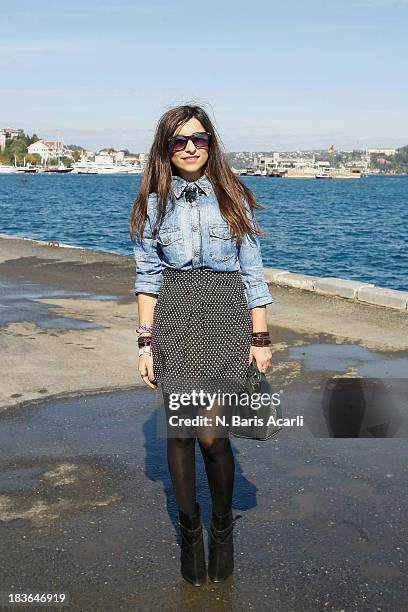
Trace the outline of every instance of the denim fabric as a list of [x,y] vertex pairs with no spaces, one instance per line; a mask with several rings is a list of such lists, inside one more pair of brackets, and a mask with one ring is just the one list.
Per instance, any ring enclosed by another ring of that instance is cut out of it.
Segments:
[[[240,270],[246,293],[248,308],[269,304],[274,301],[265,280],[259,238],[246,234],[239,246],[231,233],[228,223],[221,214],[216,196],[208,178],[204,175],[192,184],[177,175],[172,176],[172,186],[175,196],[175,204],[172,211],[170,198],[168,198],[166,214],[155,239],[152,235],[157,203],[157,194],[150,194],[148,202],[147,217],[142,240],[135,236],[133,247],[136,269],[135,295],[140,292],[158,294],[163,280],[163,268],[167,267],[183,270],[202,267],[219,271],[233,271]],[[197,201],[187,202],[183,193],[186,185],[196,185],[198,189]],[[253,223],[249,206],[246,204],[247,217]]]

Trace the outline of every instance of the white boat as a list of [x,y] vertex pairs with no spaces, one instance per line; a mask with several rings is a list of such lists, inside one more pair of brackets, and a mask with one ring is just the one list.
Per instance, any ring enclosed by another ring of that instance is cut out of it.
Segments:
[[95,162],[88,159],[82,155],[79,161],[74,163],[72,173],[75,174],[98,174]]
[[112,166],[110,165],[102,165],[97,167],[97,173],[100,174],[128,174],[132,169],[132,167],[128,165],[124,164],[113,164]]
[[[106,155],[103,159],[98,159],[95,161],[91,161],[83,157],[73,165],[72,173],[77,174],[127,174],[135,170],[134,166],[130,164],[116,163],[112,160],[106,159]],[[101,155],[96,157],[102,157]]]
[[133,173],[133,169],[131,167],[118,165],[110,166],[106,166],[90,163],[86,165],[78,165],[73,167],[72,173],[75,174],[125,174]]
[[18,172],[18,168],[15,166],[10,165],[6,165],[0,164],[0,174],[5,174],[16,173]]

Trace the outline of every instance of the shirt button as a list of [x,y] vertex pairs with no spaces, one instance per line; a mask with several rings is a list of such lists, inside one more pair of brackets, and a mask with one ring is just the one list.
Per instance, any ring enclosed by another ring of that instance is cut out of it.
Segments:
[[197,231],[198,230],[198,226],[195,225],[192,227],[193,231]]
[[197,257],[200,253],[200,251],[199,250],[195,250],[194,252]]

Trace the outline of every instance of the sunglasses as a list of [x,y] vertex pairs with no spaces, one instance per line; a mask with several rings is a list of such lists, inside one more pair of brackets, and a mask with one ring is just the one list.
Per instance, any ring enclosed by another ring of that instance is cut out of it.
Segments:
[[206,148],[209,144],[211,134],[208,132],[196,132],[189,136],[179,135],[168,139],[169,147],[172,153],[181,151],[185,149],[189,140],[191,140],[197,149]]

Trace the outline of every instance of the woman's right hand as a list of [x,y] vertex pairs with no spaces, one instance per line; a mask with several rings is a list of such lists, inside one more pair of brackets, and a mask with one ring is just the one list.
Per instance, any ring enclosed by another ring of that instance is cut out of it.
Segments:
[[151,388],[156,389],[158,384],[153,383],[154,378],[153,369],[153,359],[151,353],[145,353],[140,355],[138,368],[141,376],[146,385],[147,385]]

